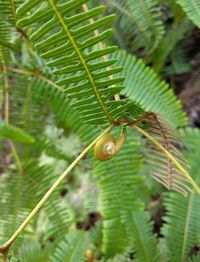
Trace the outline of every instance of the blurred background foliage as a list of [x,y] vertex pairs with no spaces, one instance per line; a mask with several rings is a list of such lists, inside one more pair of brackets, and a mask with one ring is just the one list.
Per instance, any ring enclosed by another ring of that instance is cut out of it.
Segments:
[[[103,164],[95,161],[92,152],[80,163],[62,183],[12,247],[9,261],[32,262],[96,261],[185,262],[200,262],[200,209],[199,211],[200,199],[194,192],[187,198],[173,192],[169,192],[150,177],[151,166],[145,162],[145,140],[139,135],[128,129],[130,137],[127,143],[114,159]],[[16,25],[16,9],[24,0],[0,0],[0,101],[1,105],[0,138],[0,244],[7,240],[41,198],[55,180],[90,141],[98,135],[101,129],[99,126],[94,127],[84,122],[63,91],[55,82],[50,70],[34,49],[28,37],[29,29],[19,29]],[[173,0],[166,1],[160,0],[104,0],[98,1],[92,0],[87,3],[90,8],[105,5],[105,15],[115,12],[116,18],[112,24],[113,34],[107,44],[119,47],[111,57],[117,59],[117,64],[124,67],[125,88],[121,94],[140,104],[144,109],[166,114],[178,131],[183,141],[182,149],[191,166],[191,176],[200,185],[200,168],[199,164],[200,146],[200,66],[200,51],[199,47],[200,33],[200,6],[199,1]],[[9,102],[9,124],[4,121],[6,116],[7,98]],[[77,12],[81,10],[81,5]]]

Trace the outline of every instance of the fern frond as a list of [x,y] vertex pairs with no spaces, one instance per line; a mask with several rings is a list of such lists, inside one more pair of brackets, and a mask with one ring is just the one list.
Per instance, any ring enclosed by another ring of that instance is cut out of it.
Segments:
[[[199,244],[200,227],[198,221],[199,213],[197,208],[200,204],[199,197],[196,195],[191,194],[188,198],[184,198],[177,194],[171,192],[170,196],[165,199],[165,206],[168,212],[164,218],[164,220],[166,223],[162,231],[165,237],[168,247],[169,257],[169,261],[179,262],[180,261],[185,261],[188,257],[193,246]],[[200,175],[199,171],[197,174]]]
[[49,260],[49,256],[52,252],[53,248],[50,244],[47,244],[47,246],[43,247],[41,245],[38,241],[31,241],[33,242],[26,243],[26,242],[21,244],[23,245],[19,248],[19,252],[18,257],[21,262],[48,262]]
[[[200,228],[199,220],[197,219],[200,215],[199,209],[197,208],[200,204],[200,199],[198,195],[194,193],[192,193],[186,198],[174,193],[171,193],[165,197],[165,205],[167,212],[164,218],[166,223],[164,226],[162,231],[165,237],[168,248],[169,256],[169,261],[179,262],[180,261],[188,261],[190,255],[193,247],[199,244]],[[194,146],[192,150],[186,152],[187,159],[188,159],[191,166],[191,171],[190,173],[194,180],[198,183],[200,182],[199,153],[200,155],[200,132],[190,129],[188,138],[188,130],[184,131],[183,129],[181,133],[184,134],[185,139],[192,138],[192,133],[196,137],[198,137],[198,144],[196,139],[190,143]]]
[[163,23],[161,19],[162,15],[157,0],[142,0],[138,1],[126,0],[112,0],[108,1],[108,5],[112,7],[116,13],[117,12],[119,19],[118,25],[123,32],[124,36],[128,36],[132,40],[133,38],[132,44],[132,48],[134,51],[139,49],[144,48],[147,53],[151,53],[157,47],[163,36],[164,32],[164,27]]
[[159,262],[161,261],[160,254],[156,237],[152,232],[152,222],[150,222],[150,218],[148,214],[145,212],[140,211],[136,212],[132,212],[129,217],[128,222],[128,232],[130,240],[133,242],[133,248],[135,260],[138,262]]
[[[148,161],[154,164],[157,168],[151,175],[159,182],[168,188],[168,190],[174,190],[179,192],[186,196],[192,189],[190,183],[177,168],[171,160],[167,158],[165,154],[157,147],[150,145],[150,152]],[[176,147],[176,144],[179,143],[178,137],[174,129],[170,125],[165,117],[158,114],[153,113],[149,113],[144,119],[144,123],[147,124],[147,128],[148,132],[152,134],[168,152],[176,158],[176,160],[186,167],[187,167],[187,163],[183,155],[179,151]]]
[[187,128],[181,129],[180,128],[179,132],[181,139],[184,143],[188,149],[190,152],[190,150],[194,151],[198,150],[198,146],[196,146],[200,144],[200,138],[199,129],[197,128],[185,127]]
[[9,80],[10,79],[9,83],[11,88],[9,90],[9,102],[10,100],[9,109],[9,114],[10,122],[14,125],[22,129],[28,133],[36,137],[40,136],[44,131],[45,127],[44,123],[48,113],[47,109],[44,105],[40,99],[36,100],[33,91],[34,88],[38,88],[32,80],[26,76],[14,74],[10,74],[8,71]]
[[163,39],[157,48],[154,53],[153,63],[153,67],[156,72],[158,73],[165,69],[164,68],[164,67],[170,54],[173,54],[173,50],[175,50],[177,44],[182,40],[189,35],[194,26],[193,25],[189,20],[185,18],[186,19],[181,20],[177,25],[176,22],[172,28],[168,28],[168,29]]
[[[0,211],[1,215],[0,220],[0,236],[2,242],[8,239],[15,229],[22,223],[24,219],[30,212],[43,195],[49,188],[49,187],[56,179],[57,175],[51,166],[46,165],[39,166],[38,161],[32,161],[23,165],[23,174],[19,174],[15,169],[0,177],[1,182],[0,185]],[[59,213],[61,217],[59,221],[60,222],[66,214],[65,222],[61,223],[59,227],[63,229],[68,227],[69,223],[70,211],[69,213],[66,205],[65,208],[66,209],[60,208],[60,203],[56,208],[56,214],[55,211],[55,207],[51,209],[46,206],[47,218],[49,214],[49,220],[52,219],[53,213],[55,218]],[[31,223],[24,236],[26,239],[33,240],[37,232],[33,233],[35,231],[35,225]],[[60,194],[55,195],[57,203],[62,198]],[[16,248],[20,245],[21,241],[18,241]],[[53,219],[51,223],[55,223]],[[58,190],[61,190],[62,184],[60,189],[59,187]],[[52,233],[52,230],[48,231]]]
[[55,194],[51,196],[49,200],[44,207],[44,210],[46,215],[48,219],[48,224],[46,232],[44,234],[45,240],[49,240],[53,239],[55,243],[57,243],[62,240],[63,240],[63,236],[68,233],[70,228],[75,228],[75,221],[76,223],[74,211],[73,212],[72,208],[67,201],[67,199],[62,197],[61,194],[62,190],[64,187],[62,186]]
[[[54,115],[56,124],[60,125],[60,122],[66,129],[70,128],[75,132],[84,144],[88,144],[92,139],[96,137],[96,133],[100,131],[99,127],[95,127],[85,123],[84,122],[79,113],[71,104],[70,100],[65,95],[62,88],[54,83],[54,77],[46,71],[44,72],[35,69],[27,70],[19,70],[11,69],[7,72],[10,79],[16,79],[10,82],[11,87],[10,92],[10,119],[12,123],[19,127],[24,129],[28,132],[31,132],[34,136],[38,138],[41,143],[40,139],[45,127],[44,123],[49,115]],[[24,106],[18,108],[19,104]]]
[[32,84],[31,85],[32,92],[34,97],[35,97],[36,101],[43,101],[43,103],[48,103],[48,105],[50,112],[54,113],[58,122],[62,122],[66,128],[71,128],[78,136],[84,144],[88,144],[92,139],[96,137],[96,133],[100,131],[98,127],[94,127],[90,125],[85,123],[76,109],[71,105],[70,101],[63,92],[62,88],[55,84],[48,74],[44,74],[41,76],[37,76],[30,80]]
[[90,242],[94,245],[98,253],[99,250],[101,250],[103,236],[102,231],[102,221],[98,221],[95,225],[95,226],[91,231],[90,229],[89,236]]
[[10,23],[14,24],[16,21],[16,12],[15,14],[16,8],[24,1],[22,0],[1,0],[0,3],[0,17],[2,17],[2,18]]
[[125,84],[126,88],[121,92],[134,101],[140,104],[144,109],[148,111],[152,111],[160,113],[167,115],[171,123],[175,126],[181,126],[187,123],[186,117],[182,110],[182,107],[180,102],[176,97],[173,91],[169,88],[168,84],[160,80],[155,72],[147,66],[145,64],[142,60],[130,55],[128,55],[123,51],[117,51],[114,57],[117,61],[118,65],[124,65],[125,77],[126,75]]
[[198,254],[193,256],[191,260],[188,261],[190,262],[199,262],[200,260],[200,252],[198,252]]
[[123,254],[117,255],[113,258],[112,259],[108,259],[107,262],[113,262],[111,261],[118,262],[129,262],[134,261],[130,258],[130,254],[128,252],[127,254]]
[[64,160],[68,162],[71,162],[71,157],[65,154],[56,144],[51,141],[46,137],[44,136],[45,137],[40,137],[34,145],[33,145],[35,150],[37,150],[37,152],[40,152],[42,148],[42,152],[46,155],[50,157],[52,157],[59,160]]
[[185,51],[181,46],[178,46],[173,52],[173,54],[171,58],[171,64],[170,66],[166,66],[164,71],[165,73],[165,75],[176,75],[186,73],[190,71],[191,71],[191,67],[190,62],[188,56]]
[[89,243],[87,233],[82,231],[76,231],[70,233],[66,235],[64,240],[62,240],[56,249],[54,254],[50,260],[52,262],[61,262],[65,261],[72,262],[85,262],[86,260],[86,252],[89,246]]
[[[100,124],[113,121],[123,114],[124,108],[121,101],[112,102],[112,97],[122,89],[121,84],[123,77],[114,77],[115,74],[123,69],[120,67],[111,67],[108,70],[107,67],[114,64],[115,60],[101,61],[102,56],[112,53],[116,47],[106,47],[98,50],[97,44],[107,38],[110,34],[110,30],[103,31],[98,36],[94,35],[94,30],[100,30],[104,27],[110,24],[113,19],[113,15],[102,18],[94,19],[103,13],[104,8],[100,7],[73,15],[73,11],[80,7],[87,0],[75,0],[64,3],[56,2],[52,0],[47,1],[36,1],[28,0],[18,8],[17,12],[18,16],[24,16],[18,22],[18,26],[22,27],[36,24],[36,29],[31,35],[31,39],[34,43],[35,48],[40,51],[42,57],[49,60],[48,65],[54,68],[54,73],[60,76],[56,83],[64,87],[66,93],[72,100],[74,105],[79,111],[83,119],[91,124]],[[91,17],[95,22],[90,23]]]
[[2,138],[4,138],[19,142],[23,143],[30,144],[34,142],[34,138],[31,136],[27,134],[22,130],[14,126],[6,124],[3,120],[0,119],[0,142]]
[[4,67],[8,65],[10,60],[10,53],[9,46],[10,34],[9,27],[5,21],[0,18],[0,67]]
[[200,4],[199,0],[193,0],[189,1],[185,0],[176,0],[177,3],[182,7],[186,14],[189,18],[190,19],[194,22],[193,23],[199,27],[200,27]]
[[134,191],[134,184],[139,182],[141,179],[136,174],[142,163],[141,153],[139,155],[140,144],[140,140],[139,136],[135,135],[134,138],[130,139],[113,159],[105,163],[97,163],[94,170],[95,176],[100,189],[100,209],[103,219],[103,251],[107,259],[113,257],[117,254],[123,253],[127,251],[128,245],[127,230],[126,226],[128,222],[128,215],[134,210],[138,210],[138,203]]

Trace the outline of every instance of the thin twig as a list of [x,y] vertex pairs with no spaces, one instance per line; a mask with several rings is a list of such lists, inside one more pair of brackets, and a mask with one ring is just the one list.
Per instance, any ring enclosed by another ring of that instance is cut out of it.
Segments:
[[146,132],[144,130],[137,126],[132,126],[135,130],[142,134],[150,141],[154,144],[170,159],[183,174],[191,184],[196,191],[200,194],[200,189],[196,182],[195,182],[184,167],[165,149],[159,142]]
[[[42,72],[38,70],[34,71],[19,69],[15,68],[11,68],[5,67],[6,71],[11,73],[22,74],[32,76],[37,76]],[[3,67],[0,67],[0,71],[1,69],[3,72]]]
[[2,69],[3,71],[4,87],[4,92],[5,106],[4,115],[5,123],[8,124],[9,122],[9,90],[8,79],[6,66],[3,65]]
[[7,252],[5,252],[2,256],[2,262],[6,262],[7,260]]

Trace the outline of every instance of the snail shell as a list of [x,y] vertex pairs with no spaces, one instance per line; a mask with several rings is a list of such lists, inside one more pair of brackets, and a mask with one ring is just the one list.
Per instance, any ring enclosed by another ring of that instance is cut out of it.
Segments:
[[98,140],[94,148],[94,154],[96,158],[97,159],[101,161],[105,161],[110,159],[115,155],[117,150],[116,149],[116,141],[115,137],[110,134],[105,134]]

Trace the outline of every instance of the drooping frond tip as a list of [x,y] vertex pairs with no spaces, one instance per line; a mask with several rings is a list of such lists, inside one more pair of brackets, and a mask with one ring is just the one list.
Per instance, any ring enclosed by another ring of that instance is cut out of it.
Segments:
[[[19,28],[34,25],[34,29],[29,37],[42,58],[48,60],[47,65],[52,68],[57,80],[56,83],[63,88],[68,98],[70,98],[73,105],[80,113],[83,120],[88,123],[96,125],[114,121],[125,112],[126,107],[122,101],[114,101],[112,98],[124,88],[122,83],[125,77],[118,77],[118,73],[122,71],[122,67],[115,66],[116,59],[109,59],[105,62],[103,57],[112,53],[117,49],[113,46],[103,46],[103,48],[99,48],[99,43],[103,42],[110,37],[112,30],[106,29],[114,19],[115,15],[102,16],[105,8],[101,6],[85,11],[80,8],[87,0],[56,1],[50,0],[33,0],[26,0],[17,10],[17,14],[19,18],[17,25]],[[76,16],[73,12],[77,12]],[[100,33],[96,34],[97,30]]]
[[[154,169],[152,173],[153,178],[157,180],[158,182],[162,184],[169,190],[174,190],[186,196],[187,196],[189,192],[192,192],[192,186],[190,182],[184,175],[177,167],[172,160],[168,158],[164,152],[159,148],[152,144],[148,146],[148,156],[147,161],[154,165]],[[148,133],[155,137],[157,141],[161,144],[163,148],[169,152],[186,170],[189,166],[187,161],[179,150],[178,148],[181,144],[175,129],[171,126],[166,116],[151,112],[144,118],[143,122],[147,127]]]

